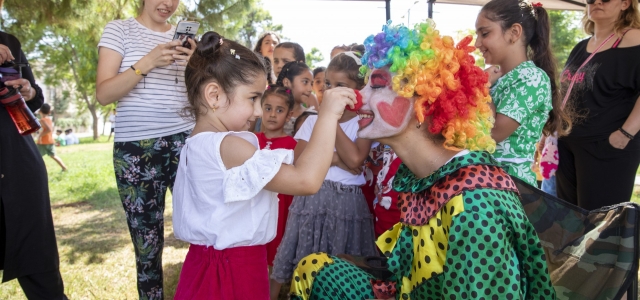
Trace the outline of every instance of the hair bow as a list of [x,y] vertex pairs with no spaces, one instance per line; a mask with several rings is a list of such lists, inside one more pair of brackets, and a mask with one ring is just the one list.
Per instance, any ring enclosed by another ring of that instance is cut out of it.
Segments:
[[534,2],[533,4],[532,2],[532,7],[543,7],[543,4],[540,2]]

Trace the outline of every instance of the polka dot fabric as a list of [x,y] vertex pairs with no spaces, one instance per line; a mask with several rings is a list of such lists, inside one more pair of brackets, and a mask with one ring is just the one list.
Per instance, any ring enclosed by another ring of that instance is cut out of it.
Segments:
[[[555,293],[550,281],[543,251],[536,233],[523,211],[515,185],[488,153],[472,152],[455,158],[429,177],[418,179],[403,165],[399,169],[394,184],[395,189],[407,196],[399,201],[402,214],[402,221],[380,236],[376,244],[388,258],[389,269],[395,274],[393,281],[382,285],[378,280],[367,284],[367,293],[373,289],[376,295],[396,289],[395,299],[555,299]],[[342,289],[344,284],[336,279],[316,276],[309,291],[311,297],[302,299],[368,299],[358,293],[343,298],[330,295],[346,295]],[[363,278],[369,274],[357,269],[358,273],[343,273],[348,278]],[[333,257],[333,263],[328,263],[319,274],[323,274],[331,266],[345,262]],[[328,296],[316,294],[316,286],[321,286],[319,293],[325,292]],[[360,287],[354,284],[350,291],[361,291]]]
[[294,274],[294,278],[291,284],[291,299],[298,299],[371,299],[375,297],[371,285],[371,281],[375,279],[369,274],[350,263],[332,256],[321,253],[316,253],[308,256],[299,262]]

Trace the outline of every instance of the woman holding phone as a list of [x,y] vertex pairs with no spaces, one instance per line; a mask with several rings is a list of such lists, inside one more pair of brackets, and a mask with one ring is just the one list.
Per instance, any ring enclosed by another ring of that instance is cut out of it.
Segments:
[[179,0],[143,0],[137,17],[124,20],[116,20],[107,24],[99,44],[99,58],[97,71],[96,98],[103,106],[118,101],[116,120],[118,126],[115,131],[113,159],[117,185],[124,209],[136,257],[137,285],[140,299],[163,299],[162,255],[164,239],[164,213],[166,189],[173,187],[181,147],[194,125],[180,117],[180,110],[187,104],[186,89],[184,83],[184,67],[197,45],[192,39],[188,39],[191,49],[182,46],[181,40],[173,40],[176,28],[167,21],[178,8]]

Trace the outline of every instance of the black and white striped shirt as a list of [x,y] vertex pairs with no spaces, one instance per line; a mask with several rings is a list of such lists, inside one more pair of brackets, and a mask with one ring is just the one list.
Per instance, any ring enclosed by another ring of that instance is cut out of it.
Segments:
[[[191,121],[184,120],[179,114],[180,110],[187,104],[186,88],[184,82],[184,67],[172,64],[165,67],[155,68],[126,95],[118,101],[116,119],[115,142],[127,142],[166,136],[192,129],[194,125]],[[120,68],[119,74],[125,71],[160,44],[171,42],[175,29],[174,25],[168,32],[155,32],[145,27],[134,18],[124,20],[116,20],[108,23],[97,47],[105,47],[121,54],[123,58]]]

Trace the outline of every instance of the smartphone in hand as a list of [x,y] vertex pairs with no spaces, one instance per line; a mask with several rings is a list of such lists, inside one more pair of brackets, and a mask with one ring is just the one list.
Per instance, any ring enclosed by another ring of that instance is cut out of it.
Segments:
[[194,21],[179,21],[176,27],[176,30],[174,34],[173,40],[180,40],[182,43],[182,47],[191,49],[191,45],[188,41],[189,37],[190,38],[195,40],[195,36],[199,28],[200,24]]

